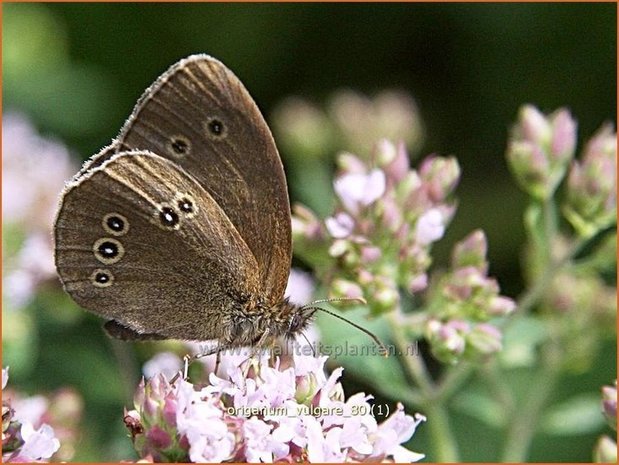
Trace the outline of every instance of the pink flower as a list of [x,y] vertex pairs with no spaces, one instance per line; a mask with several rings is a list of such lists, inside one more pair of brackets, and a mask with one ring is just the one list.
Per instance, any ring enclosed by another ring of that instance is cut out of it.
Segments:
[[404,413],[402,404],[398,404],[397,411],[389,418],[378,427],[372,456],[376,457],[387,456],[393,456],[394,463],[415,462],[425,458],[423,454],[412,452],[404,448],[400,444],[407,441],[411,438],[419,424],[426,420],[424,416],[416,414],[414,419]]
[[291,302],[301,305],[311,302],[314,289],[314,282],[309,273],[293,268],[290,273],[285,293],[285,296],[289,298]]
[[386,180],[384,172],[378,169],[376,169],[367,174],[359,173],[353,173],[345,174],[336,179],[334,186],[337,194],[346,209],[351,213],[356,214],[363,207],[370,205],[378,199],[384,194],[386,186]]
[[[314,358],[309,356],[295,355],[292,365],[282,369],[278,359],[270,363],[268,355],[259,359],[251,358],[238,366],[230,368],[227,375],[220,377],[210,373],[210,384],[201,389],[183,379],[172,385],[159,375],[140,387],[136,400],[136,410],[125,417],[134,438],[134,444],[142,456],[150,455],[158,460],[185,460],[208,462],[234,461],[238,462],[309,461],[325,462],[360,461],[379,455],[380,460],[393,460],[394,456],[422,458],[417,454],[408,455],[396,446],[410,438],[416,422],[398,410],[398,418],[380,429],[371,413],[370,396],[358,393],[345,400],[342,388],[338,381],[344,369],[336,368],[327,379],[324,372],[326,357]],[[175,426],[163,421],[162,410],[171,397],[176,410]]]
[[172,378],[182,367],[182,361],[177,355],[171,352],[162,352],[157,354],[144,364],[142,369],[143,373],[146,378],[151,378],[162,372],[166,378]]
[[47,424],[43,424],[39,429],[35,430],[31,423],[24,423],[21,428],[21,436],[24,442],[19,453],[20,457],[28,459],[25,461],[36,461],[50,458],[60,447],[59,440],[55,437],[53,428]]
[[416,228],[416,241],[423,245],[427,245],[438,240],[443,237],[445,229],[443,216],[440,210],[433,208],[421,215],[417,221]]
[[326,219],[325,222],[326,228],[333,238],[345,238],[349,236],[352,232],[354,228],[355,224],[354,219],[347,213],[343,212],[339,212],[333,216]]
[[2,123],[3,129],[2,147],[3,157],[2,210],[4,222],[21,223],[27,230],[48,232],[57,207],[57,200],[66,180],[70,179],[76,169],[67,148],[59,142],[41,137],[27,118],[19,114],[4,114]]

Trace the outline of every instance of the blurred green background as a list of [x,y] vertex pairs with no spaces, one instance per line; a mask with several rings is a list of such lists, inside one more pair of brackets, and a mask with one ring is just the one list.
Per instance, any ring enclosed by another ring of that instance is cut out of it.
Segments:
[[[446,236],[436,247],[436,264],[444,263],[452,244],[474,228],[483,228],[488,235],[491,270],[507,295],[517,296],[522,286],[519,262],[524,234],[521,224],[525,198],[509,175],[504,157],[507,133],[521,103],[533,103],[546,112],[566,105],[579,122],[580,145],[605,121],[616,120],[616,4],[606,4],[86,4],[3,4],[3,111],[17,110],[29,116],[40,132],[61,140],[83,160],[111,141],[145,88],[172,63],[189,54],[203,52],[216,56],[240,77],[267,118],[286,96],[297,95],[321,104],[337,89],[350,88],[370,95],[386,88],[404,89],[416,99],[426,132],[421,154],[456,155],[464,171],[457,193],[460,208]],[[77,459],[106,461],[132,457],[122,424],[122,405],[128,405],[114,351],[101,333],[99,320],[75,309],[67,298],[52,290],[31,304],[38,339],[32,342],[31,355],[20,359],[28,368],[16,369],[11,383],[33,394],[68,384],[77,386],[85,398],[86,411]],[[496,432],[479,421],[459,412],[453,416],[465,460],[496,460]],[[591,448],[599,432],[573,437],[539,436],[531,460],[589,461]],[[576,390],[596,390],[615,373],[614,347],[610,347],[594,371],[568,379],[559,395],[566,398]],[[413,440],[413,450],[428,451],[423,425]],[[291,187],[305,183],[298,170],[288,169]],[[294,155],[281,150],[286,168],[295,163]],[[293,200],[312,203],[292,187]],[[49,310],[63,308],[61,317]],[[513,380],[526,386],[526,377]],[[362,388],[351,381],[351,389]]]

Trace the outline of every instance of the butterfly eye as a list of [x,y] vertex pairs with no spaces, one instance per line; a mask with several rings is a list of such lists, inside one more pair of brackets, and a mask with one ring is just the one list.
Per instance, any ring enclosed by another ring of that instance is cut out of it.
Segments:
[[190,141],[186,138],[182,136],[175,136],[169,141],[168,150],[173,156],[180,157],[187,155],[191,149],[191,145]]
[[118,240],[111,238],[101,238],[96,241],[93,246],[93,253],[98,261],[105,264],[112,264],[117,262],[124,256],[124,248]]
[[103,288],[108,287],[112,285],[114,280],[112,273],[107,270],[101,269],[95,269],[90,278],[92,283],[96,287]]
[[124,216],[117,213],[109,213],[103,217],[102,225],[104,230],[108,233],[117,236],[121,236],[127,233],[129,229],[129,224],[128,220]]
[[208,131],[210,135],[218,138],[223,136],[225,132],[225,127],[222,121],[216,118],[211,118],[206,125]]

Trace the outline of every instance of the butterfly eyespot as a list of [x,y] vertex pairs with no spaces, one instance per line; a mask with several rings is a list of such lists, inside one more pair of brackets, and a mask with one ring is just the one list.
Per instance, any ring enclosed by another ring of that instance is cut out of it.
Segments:
[[194,210],[193,204],[190,200],[186,199],[182,199],[178,204],[180,210],[186,213],[192,213]]
[[180,220],[178,213],[172,208],[167,206],[162,206],[159,211],[159,218],[160,224],[166,228],[173,229],[178,229]]
[[96,259],[102,263],[107,264],[112,264],[117,262],[124,256],[124,248],[120,242],[113,238],[103,238],[96,240],[93,246],[93,251]]
[[190,153],[191,148],[191,144],[189,140],[182,136],[174,136],[170,141],[168,146],[168,150],[173,156],[177,157],[181,157],[186,155]]
[[103,288],[108,287],[112,285],[114,281],[114,276],[110,271],[103,269],[95,269],[90,277],[92,283],[96,287]]
[[124,216],[117,213],[109,213],[103,217],[102,225],[104,230],[108,233],[116,236],[120,236],[124,235],[128,232],[129,228],[129,224],[128,220]]
[[193,218],[196,214],[198,209],[193,197],[187,194],[181,193],[177,193],[175,199],[176,205],[178,209],[185,217],[189,218]]
[[222,121],[216,118],[212,118],[206,123],[206,128],[210,136],[219,138],[225,136],[225,127]]

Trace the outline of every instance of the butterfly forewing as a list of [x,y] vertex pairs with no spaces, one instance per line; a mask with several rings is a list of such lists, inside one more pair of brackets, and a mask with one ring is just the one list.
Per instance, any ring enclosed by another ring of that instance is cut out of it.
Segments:
[[267,304],[274,304],[282,299],[288,276],[291,258],[290,210],[283,167],[270,131],[252,98],[237,77],[220,62],[206,55],[196,55],[181,61],[169,69],[145,92],[115,142],[118,150],[149,150],[178,164],[193,176],[225,213],[255,258],[261,283],[260,295],[265,298]]
[[57,216],[55,232],[56,265],[66,290],[81,306],[141,333],[154,333],[168,338],[205,340],[225,337],[226,319],[232,308],[239,308],[249,295],[255,295],[261,285],[257,264],[253,255],[216,201],[194,178],[169,160],[147,152],[131,152],[116,155],[98,167],[78,176],[67,187]]

